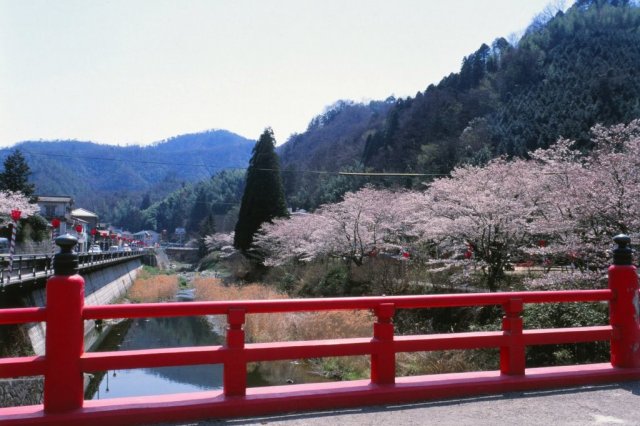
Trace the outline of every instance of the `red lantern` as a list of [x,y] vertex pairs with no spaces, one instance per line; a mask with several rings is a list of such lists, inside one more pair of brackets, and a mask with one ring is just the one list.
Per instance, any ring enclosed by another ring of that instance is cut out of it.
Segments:
[[53,218],[51,222],[51,224],[54,228],[58,228],[59,227],[61,223],[59,219],[57,218]]
[[92,228],[90,232],[92,236],[95,236],[97,232],[97,229],[96,228]]
[[21,211],[16,209],[11,211],[11,217],[13,221],[17,221],[20,219],[21,215]]
[[75,229],[77,233],[81,233],[83,228],[81,224],[77,224],[75,227]]

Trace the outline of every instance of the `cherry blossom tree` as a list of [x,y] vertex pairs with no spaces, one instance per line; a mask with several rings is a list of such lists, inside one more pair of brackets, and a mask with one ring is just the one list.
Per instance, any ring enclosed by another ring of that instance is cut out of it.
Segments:
[[11,220],[11,210],[20,210],[22,219],[34,215],[38,210],[38,205],[30,203],[28,198],[19,192],[5,191],[0,191],[0,225],[4,225]]
[[399,192],[369,188],[346,194],[341,202],[322,206],[316,212],[278,220],[263,226],[256,244],[267,252],[267,264],[278,265],[292,260],[310,261],[322,256],[339,257],[361,266],[369,255],[381,252],[390,252],[414,243],[434,243],[460,254],[445,261],[453,264],[462,261],[463,253],[472,253],[473,261],[480,265],[489,291],[498,290],[511,256],[526,254],[573,263],[585,270],[602,269],[609,261],[606,251],[613,235],[622,232],[640,237],[640,119],[626,125],[593,127],[593,149],[586,154],[574,148],[573,141],[561,139],[551,147],[530,153],[530,159],[496,159],[482,167],[469,165],[456,168],[449,177],[433,181],[425,191]]
[[561,140],[547,150],[538,150],[531,155],[540,167],[544,185],[539,191],[545,199],[549,220],[539,224],[539,232],[548,234],[553,242],[545,251],[568,254],[572,261],[578,260],[593,267],[604,267],[609,261],[606,251],[609,247],[611,237],[618,233],[628,233],[637,236],[640,230],[640,173],[640,120],[636,120],[627,125],[618,125],[610,127],[596,126],[592,129],[594,148],[586,155],[572,148],[573,141]]
[[216,250],[220,250],[226,247],[229,247],[233,248],[234,234],[233,232],[229,233],[216,233],[206,236],[204,240],[206,246],[210,251]]
[[410,201],[414,195],[410,193],[395,193],[389,190],[379,190],[367,187],[353,193],[346,193],[342,202],[322,206],[314,213],[294,215],[289,219],[278,219],[269,224],[263,225],[260,235],[256,238],[257,245],[268,253],[266,263],[272,265],[282,264],[290,260],[307,261],[323,256],[339,257],[361,267],[366,258],[380,252],[395,250],[405,244],[412,228],[412,210],[417,206]]
[[451,172],[451,177],[435,180],[427,190],[428,204],[428,212],[425,216],[425,221],[418,225],[421,229],[423,237],[443,243],[455,243],[461,252],[471,247],[474,257],[480,264],[485,277],[486,284],[490,291],[496,291],[502,278],[510,256],[519,248],[528,244],[531,240],[535,231],[535,224],[542,219],[541,198],[530,186],[537,176],[536,167],[531,163],[524,160],[507,161],[503,159],[496,159],[483,167],[467,166],[460,167]]

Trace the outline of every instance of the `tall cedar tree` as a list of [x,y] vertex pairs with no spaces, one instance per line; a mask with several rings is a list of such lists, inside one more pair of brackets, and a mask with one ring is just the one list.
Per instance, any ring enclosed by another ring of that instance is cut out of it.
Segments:
[[254,235],[263,223],[268,222],[278,217],[286,217],[287,213],[278,157],[275,151],[275,142],[272,128],[267,128],[260,137],[253,150],[247,173],[246,185],[235,230],[234,245],[237,249],[245,251],[251,247]]
[[31,173],[30,169],[25,159],[20,150],[16,150],[6,158],[4,162],[4,170],[0,174],[0,190],[7,190],[15,192],[20,192],[29,198],[35,193],[35,188],[33,184],[30,184],[28,180]]
[[207,236],[215,234],[216,230],[215,221],[215,217],[213,213],[209,213],[201,222],[199,225],[198,251],[198,253],[201,258],[207,255],[207,249],[206,245],[205,240]]

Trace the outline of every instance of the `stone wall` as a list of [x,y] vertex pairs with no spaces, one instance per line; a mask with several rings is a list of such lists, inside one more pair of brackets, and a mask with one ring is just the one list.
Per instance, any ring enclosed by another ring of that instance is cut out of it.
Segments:
[[43,399],[43,388],[44,382],[43,377],[33,377],[29,378],[25,378],[0,380],[0,407],[8,407],[20,405],[34,405],[41,404]]

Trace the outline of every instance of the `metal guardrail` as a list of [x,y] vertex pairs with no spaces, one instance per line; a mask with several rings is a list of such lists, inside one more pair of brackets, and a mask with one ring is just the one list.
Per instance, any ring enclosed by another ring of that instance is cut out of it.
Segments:
[[[47,278],[53,274],[53,254],[21,254],[13,256],[13,263],[11,275],[9,271],[9,255],[4,254],[0,256],[0,286],[6,286],[16,284],[22,284],[28,281],[33,281]],[[87,253],[78,253],[79,267],[80,271],[93,267],[113,263],[118,263],[124,260],[139,257],[149,253],[147,249],[143,251],[119,252]]]

